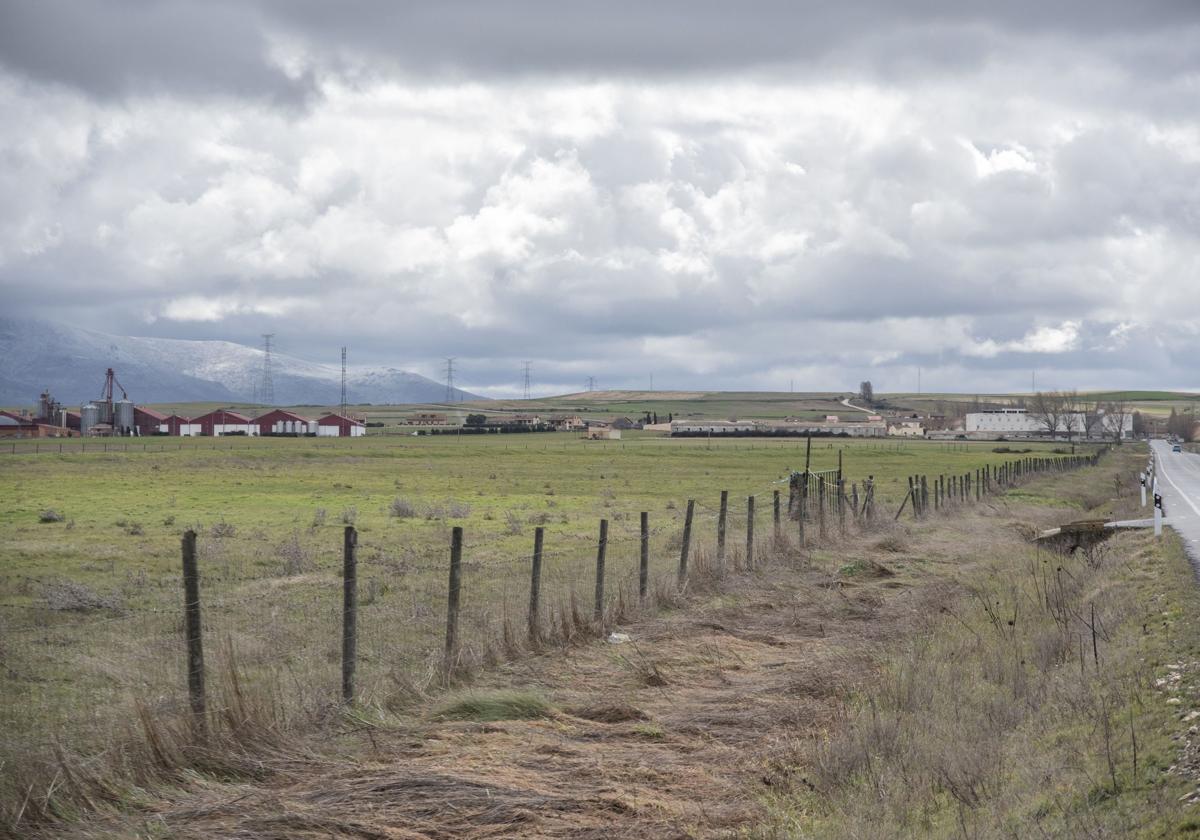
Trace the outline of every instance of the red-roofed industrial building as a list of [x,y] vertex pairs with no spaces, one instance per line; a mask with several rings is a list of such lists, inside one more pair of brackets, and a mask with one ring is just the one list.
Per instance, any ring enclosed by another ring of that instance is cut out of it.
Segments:
[[200,427],[200,434],[206,436],[235,435],[256,435],[258,427],[248,418],[238,413],[225,409],[217,409],[191,421]]
[[365,435],[365,426],[362,421],[331,412],[318,420],[318,436],[342,436],[353,437]]
[[134,407],[134,425],[138,435],[151,435],[160,433],[160,428],[168,419],[166,415],[155,410],[139,406]]
[[195,424],[190,418],[177,414],[173,414],[164,419],[163,423],[159,425],[159,432],[174,436],[195,436],[200,434],[200,428],[199,424]]
[[259,435],[298,435],[317,434],[318,422],[283,409],[276,409],[254,419],[253,421]]

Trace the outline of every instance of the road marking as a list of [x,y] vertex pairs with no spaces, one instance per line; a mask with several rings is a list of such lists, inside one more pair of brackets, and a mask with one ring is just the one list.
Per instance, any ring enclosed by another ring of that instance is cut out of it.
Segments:
[[1160,468],[1163,479],[1164,478],[1174,487],[1184,501],[1190,506],[1197,516],[1200,516],[1200,509],[1189,497],[1171,478],[1165,468],[1165,463],[1166,459],[1163,459],[1164,463],[1164,467]]

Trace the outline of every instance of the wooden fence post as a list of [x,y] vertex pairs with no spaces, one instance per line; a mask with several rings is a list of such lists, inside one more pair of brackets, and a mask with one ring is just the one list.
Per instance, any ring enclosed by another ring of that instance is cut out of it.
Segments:
[[640,551],[639,574],[639,602],[644,601],[647,594],[648,585],[649,551],[649,536],[648,512],[640,512]]
[[531,574],[528,619],[528,638],[530,646],[537,647],[541,640],[540,623],[540,582],[544,536],[544,528],[539,526],[535,530]]
[[838,515],[840,536],[844,538],[846,536],[845,509],[844,500],[845,502],[844,480],[839,477],[836,488],[837,496],[837,511]]
[[773,490],[773,539],[777,549],[782,539],[781,526],[781,511],[780,490]]
[[196,532],[188,529],[182,536],[182,559],[185,602],[185,627],[187,650],[187,673],[190,704],[194,723],[200,736],[207,736],[205,681],[199,587],[199,577],[196,556]]
[[753,569],[755,564],[754,545],[755,495],[747,496],[746,552],[746,569]]
[[602,628],[604,611],[604,593],[606,551],[608,535],[608,519],[601,519],[595,571],[594,619]]
[[678,573],[678,584],[681,588],[686,582],[688,571],[688,564],[694,508],[694,500],[688,500],[685,518]]
[[724,573],[726,566],[726,544],[728,501],[728,490],[722,490],[720,496],[720,502],[717,529],[717,564],[719,569]]
[[357,645],[357,572],[356,561],[357,533],[355,527],[348,524],[344,530],[343,561],[342,693],[343,702],[350,703],[354,698]]
[[454,672],[458,650],[458,624],[461,587],[461,567],[463,530],[461,526],[455,526],[452,530],[451,551],[448,587],[447,622],[445,640],[445,654],[443,666],[443,674],[447,678]]

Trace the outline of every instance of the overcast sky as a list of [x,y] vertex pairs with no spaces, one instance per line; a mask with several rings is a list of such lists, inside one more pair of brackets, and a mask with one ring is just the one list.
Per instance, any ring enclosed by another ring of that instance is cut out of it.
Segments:
[[1196,0],[764,2],[701,0],[512,1],[130,0],[0,0],[0,287],[4,311],[122,334],[246,341],[273,331],[280,351],[332,364],[345,343],[354,362],[398,365],[439,378],[445,356],[457,356],[457,384],[495,396],[520,392],[522,360],[531,360],[538,393],[581,390],[588,376],[604,387],[743,389],[849,389],[870,378],[878,391],[915,389],[918,366],[925,390],[1025,391],[1036,368],[1039,387],[1200,387],[1200,4]]

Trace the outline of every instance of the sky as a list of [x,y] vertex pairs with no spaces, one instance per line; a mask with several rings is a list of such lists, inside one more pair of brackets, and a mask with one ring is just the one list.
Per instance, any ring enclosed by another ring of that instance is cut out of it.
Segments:
[[929,391],[1004,392],[1038,388],[1200,387],[1200,3],[1190,0],[1039,2],[609,0],[603,2],[324,0],[0,0],[0,296],[5,312],[119,334],[258,342],[269,331],[279,352],[336,364],[342,344],[355,364],[392,364],[440,379],[447,357],[456,357],[456,385],[493,397],[520,394],[527,359],[537,394],[624,388],[754,390],[853,390],[866,378],[882,391]]

